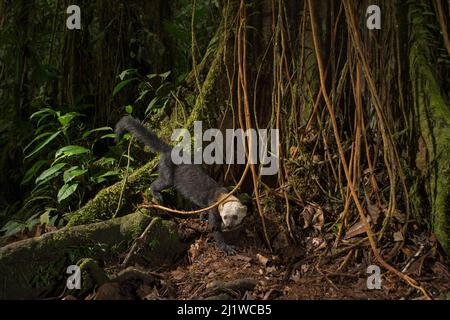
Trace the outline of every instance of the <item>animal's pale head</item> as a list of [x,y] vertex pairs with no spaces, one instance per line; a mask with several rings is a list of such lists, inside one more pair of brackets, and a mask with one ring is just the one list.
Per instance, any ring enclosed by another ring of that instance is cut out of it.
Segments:
[[222,230],[226,231],[234,229],[240,225],[247,214],[247,207],[241,204],[237,199],[230,201],[226,202],[219,206],[219,213],[221,217],[222,221]]

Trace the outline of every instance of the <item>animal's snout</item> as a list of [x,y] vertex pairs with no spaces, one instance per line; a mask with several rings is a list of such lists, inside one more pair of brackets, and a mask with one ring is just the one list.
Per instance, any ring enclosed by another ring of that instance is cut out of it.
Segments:
[[231,227],[237,226],[239,218],[237,215],[229,215],[225,217],[225,222],[226,226]]
[[227,229],[234,229],[240,226],[243,220],[247,213],[247,208],[237,201],[230,202],[226,203],[219,211],[222,221],[223,227]]

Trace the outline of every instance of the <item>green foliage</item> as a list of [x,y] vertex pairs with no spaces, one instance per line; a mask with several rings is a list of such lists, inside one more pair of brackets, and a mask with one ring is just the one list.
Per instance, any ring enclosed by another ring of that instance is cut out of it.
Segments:
[[42,214],[38,213],[35,214],[23,221],[9,220],[3,227],[0,231],[4,237],[8,237],[24,231],[31,231],[35,226],[40,225],[55,226],[58,216],[51,217],[50,213],[56,209],[51,208],[47,208]]
[[34,136],[31,141],[24,149],[24,155],[29,168],[24,175],[22,185],[34,186],[21,211],[21,219],[10,220],[0,231],[7,237],[23,230],[30,230],[38,224],[54,225],[64,212],[78,209],[95,192],[105,185],[117,180],[120,174],[118,163],[119,154],[112,150],[108,156],[99,157],[94,154],[95,144],[103,140],[111,139],[115,137],[110,127],[101,127],[90,130],[85,129],[81,121],[84,117],[81,113],[59,111],[46,107],[34,113],[30,118],[36,125]]
[[[126,86],[135,81],[139,81],[138,88],[138,92],[139,96],[134,103],[140,105],[146,105],[144,113],[146,116],[160,113],[165,111],[175,95],[175,91],[177,87],[184,78],[178,78],[174,83],[169,80],[169,76],[171,75],[171,71],[160,74],[150,74],[143,76],[135,69],[124,70],[118,77],[122,80],[116,86],[113,91],[113,96],[122,90],[123,90]],[[128,114],[132,114],[135,108],[131,105],[126,105],[125,110]],[[130,76],[130,80],[126,78]]]
[[[0,110],[2,114],[0,121],[0,168],[5,174],[0,180],[0,226],[5,228],[0,234],[12,234],[40,222],[40,217],[61,224],[60,214],[77,209],[104,186],[118,179],[120,162],[123,158],[123,148],[110,147],[114,133],[104,124],[115,122],[123,113],[143,115],[163,115],[172,104],[175,90],[192,68],[192,34],[195,34],[197,62],[201,58],[220,20],[219,6],[216,0],[196,0],[194,30],[191,34],[192,0],[179,0],[158,3],[159,7],[138,1],[115,1],[113,5],[105,7],[98,2],[83,3],[83,31],[69,32],[64,27],[66,4],[60,1],[36,0],[31,1],[0,1]],[[120,74],[118,83],[114,83],[116,70],[126,70]],[[19,154],[11,162],[8,158],[10,154]],[[117,8],[121,8],[121,19],[117,19]],[[102,152],[97,154],[98,145],[103,147]]]

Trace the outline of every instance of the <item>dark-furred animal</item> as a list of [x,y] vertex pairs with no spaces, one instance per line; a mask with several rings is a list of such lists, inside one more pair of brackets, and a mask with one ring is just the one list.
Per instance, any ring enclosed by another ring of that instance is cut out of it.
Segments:
[[[199,207],[204,208],[211,206],[227,194],[227,190],[221,186],[204,171],[200,165],[190,164],[174,164],[171,157],[172,147],[163,141],[151,131],[145,127],[136,119],[129,116],[125,116],[116,125],[115,132],[118,140],[127,131],[133,134],[137,140],[149,147],[154,152],[160,153],[160,161],[158,165],[159,176],[150,186],[151,192],[153,196],[159,203],[163,202],[161,191],[173,186],[181,195]],[[222,232],[233,229],[239,226],[247,213],[247,207],[241,204],[238,199],[234,197],[230,197],[226,201],[216,208],[209,210],[208,215],[209,228],[212,233],[219,248],[226,252],[230,253],[234,252],[234,248],[226,243]]]

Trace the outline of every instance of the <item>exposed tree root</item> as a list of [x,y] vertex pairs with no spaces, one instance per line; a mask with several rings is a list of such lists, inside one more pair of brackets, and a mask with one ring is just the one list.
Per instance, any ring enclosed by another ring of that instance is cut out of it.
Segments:
[[[119,218],[93,224],[73,227],[68,227],[52,233],[45,234],[40,237],[20,241],[0,248],[0,299],[34,299],[65,286],[68,275],[66,271],[68,266],[79,264],[82,270],[86,270],[92,279],[92,283],[84,284],[88,287],[93,284],[102,284],[107,280],[94,261],[117,262],[119,254],[127,250],[129,245],[133,239],[138,238],[151,220],[147,215],[138,212]],[[179,239],[175,223],[155,218],[153,223],[154,227],[149,235],[146,250],[141,251],[141,259],[145,259],[149,265],[156,267],[172,263],[174,259],[184,251],[186,247]]]

